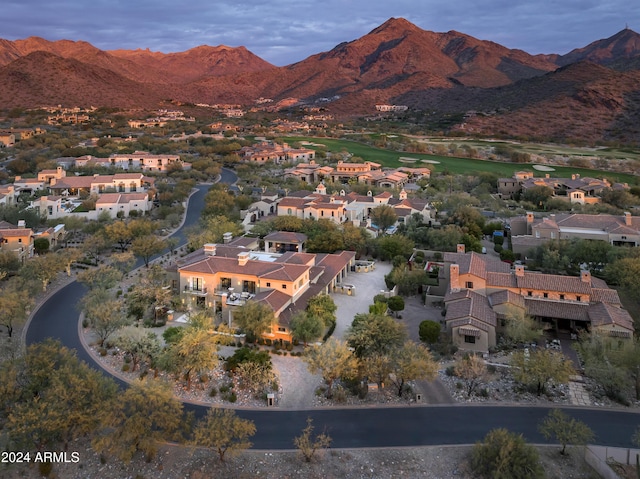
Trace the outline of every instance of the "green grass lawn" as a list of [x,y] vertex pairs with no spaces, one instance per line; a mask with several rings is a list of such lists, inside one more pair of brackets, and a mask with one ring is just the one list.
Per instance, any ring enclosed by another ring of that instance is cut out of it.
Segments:
[[[354,141],[337,139],[305,137],[288,137],[283,139],[290,143],[305,141],[325,145],[327,150],[334,152],[346,151],[365,160],[380,163],[384,166],[393,168],[401,166],[416,167],[430,166],[437,172],[443,172],[447,171],[452,174],[462,174],[473,175],[482,172],[494,173],[502,177],[511,177],[515,171],[534,171],[535,176],[542,176],[547,172],[535,170],[532,164],[516,163],[508,163],[485,160],[441,156],[394,151],[378,148]],[[628,174],[581,168],[552,166],[556,170],[548,172],[552,177],[569,177],[573,174],[600,178],[605,177],[614,181],[635,184],[640,180],[638,176]],[[423,162],[405,163],[398,160],[402,157],[421,159],[440,162],[436,165]],[[452,139],[451,142],[459,143]]]

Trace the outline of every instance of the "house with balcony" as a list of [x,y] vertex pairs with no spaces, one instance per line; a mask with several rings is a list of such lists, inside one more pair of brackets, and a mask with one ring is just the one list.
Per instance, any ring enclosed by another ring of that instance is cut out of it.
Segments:
[[264,337],[292,341],[289,321],[294,313],[305,308],[309,298],[318,294],[331,292],[344,281],[355,261],[355,252],[344,252],[337,254],[311,254],[289,251],[283,254],[257,251],[234,245],[233,241],[227,244],[207,244],[201,249],[183,258],[177,265],[175,283],[180,292],[182,302],[187,309],[204,308],[215,312],[222,321],[233,324],[233,310],[249,301],[266,303],[273,311],[276,320]]
[[611,336],[628,339],[633,337],[634,328],[631,316],[622,307],[617,291],[608,287],[604,281],[594,277],[587,271],[582,271],[579,277],[528,272],[523,265],[517,265],[512,269],[510,265],[488,256],[475,253],[465,253],[463,245],[459,245],[457,253],[445,253],[443,273],[448,277],[448,286],[444,301],[446,313],[445,317],[446,329],[451,335],[453,341],[460,349],[483,352],[496,345],[496,337],[510,308],[517,308],[559,335],[571,336],[582,330],[595,330]]

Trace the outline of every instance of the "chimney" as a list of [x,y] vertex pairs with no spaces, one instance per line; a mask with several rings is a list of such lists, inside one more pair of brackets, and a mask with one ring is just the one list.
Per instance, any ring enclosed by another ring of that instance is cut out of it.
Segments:
[[242,252],[238,254],[238,262],[239,266],[245,266],[250,258],[250,253],[248,252]]
[[581,270],[581,281],[590,285],[591,283],[591,276],[590,271],[586,270]]
[[457,244],[457,247],[456,252],[459,253],[463,253],[463,255],[466,251],[465,244]]
[[50,181],[49,185],[51,186],[55,186],[57,182],[57,178],[53,177],[55,178],[51,178]]
[[527,224],[532,224],[534,220],[534,214],[531,212],[527,212],[526,215],[526,220]]
[[451,264],[450,267],[450,288],[452,292],[457,292],[460,290],[459,271],[459,265],[457,264]]
[[525,273],[525,269],[524,265],[516,265],[515,268],[515,276],[518,277],[524,277]]
[[632,226],[632,220],[631,213],[629,212],[624,212],[624,221],[626,226]]
[[550,178],[550,174],[548,172],[546,175],[545,173],[545,178],[548,179]]
[[212,243],[208,243],[204,245],[204,252],[205,256],[215,256],[216,254],[216,244]]
[[26,224],[25,220],[18,220],[18,225],[17,223],[18,228],[26,228]]
[[231,232],[227,232],[223,234],[223,243],[225,244],[229,244],[232,240],[233,236]]
[[572,174],[571,176],[572,180],[576,180],[576,174]]

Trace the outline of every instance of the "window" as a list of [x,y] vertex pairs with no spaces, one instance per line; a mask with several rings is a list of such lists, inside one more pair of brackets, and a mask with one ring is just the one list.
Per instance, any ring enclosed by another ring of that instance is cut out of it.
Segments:
[[278,328],[278,332],[286,332],[286,328],[282,327],[279,326]]
[[464,343],[475,344],[476,340],[476,337],[471,335],[465,335]]
[[287,213],[288,215],[292,215],[292,209],[290,208],[288,208]]
[[468,281],[466,282],[465,283],[465,288],[468,289],[473,289],[473,282],[469,281]]
[[194,291],[202,291],[203,286],[204,282],[203,278],[193,278],[192,281],[192,287]]
[[287,289],[287,285],[286,284],[282,284],[282,289]]
[[535,236],[536,238],[540,238],[540,231],[538,230],[535,231]]
[[551,232],[551,239],[555,239],[555,232]]
[[565,299],[565,295],[564,294],[560,294],[560,300],[564,300]]
[[221,288],[223,289],[227,289],[231,287],[232,283],[231,278],[223,278],[225,277],[221,278]]
[[527,294],[528,297],[532,297],[532,291],[528,291]]
[[581,300],[581,296],[576,296],[576,299],[579,303]]
[[266,287],[271,287],[271,283],[270,282],[266,282]]
[[547,292],[544,292],[543,295],[544,298],[548,298],[549,297]]

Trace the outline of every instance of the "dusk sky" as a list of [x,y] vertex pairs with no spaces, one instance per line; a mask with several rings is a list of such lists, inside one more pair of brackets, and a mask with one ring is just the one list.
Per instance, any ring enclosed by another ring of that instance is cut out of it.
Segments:
[[234,47],[243,46],[264,59],[279,66],[301,61],[310,55],[330,50],[339,43],[359,38],[392,17],[403,17],[425,30],[440,32],[455,30],[483,40],[490,40],[511,48],[518,48],[530,53],[565,53],[616,33],[626,26],[636,31],[640,31],[640,9],[630,0],[544,0],[523,2],[518,0],[462,0],[454,1],[412,0],[269,0],[208,0],[152,0],[3,0],[0,16],[0,38],[13,40],[36,36],[51,40],[84,40],[103,50],[147,48],[167,53],[186,50],[202,44],[214,46],[222,44]]

